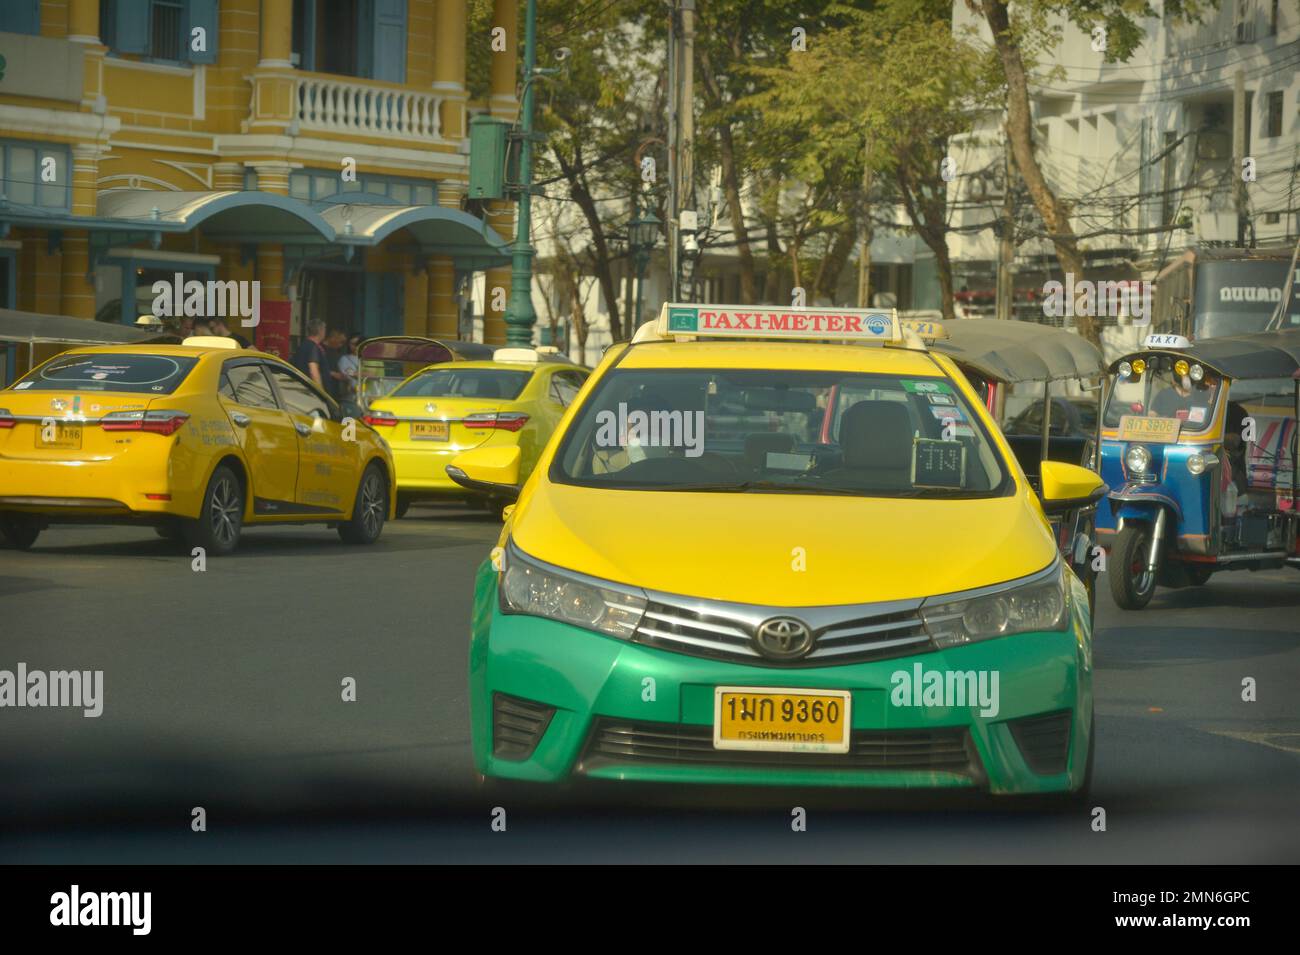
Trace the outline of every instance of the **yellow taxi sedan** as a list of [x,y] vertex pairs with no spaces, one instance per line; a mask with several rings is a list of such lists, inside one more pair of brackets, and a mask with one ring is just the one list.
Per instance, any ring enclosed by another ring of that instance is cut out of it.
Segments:
[[138,523],[155,525],[163,537],[178,537],[217,556],[236,549],[243,525],[321,523],[335,526],[346,543],[368,544],[378,540],[392,507],[394,467],[386,445],[372,429],[341,414],[339,407],[294,368],[272,355],[241,349],[229,338],[192,338],[179,345],[84,347],[61,353],[0,392],[0,534],[20,550],[32,546],[43,528],[53,523]]
[[[501,348],[489,360],[463,361],[427,366],[406,379],[386,397],[371,402],[364,420],[383,434],[396,460],[397,517],[402,517],[413,500],[465,497],[499,506],[513,499],[519,483],[527,478],[563,414],[584,383],[590,371],[555,353],[533,348]],[[510,480],[487,489],[446,468],[462,453],[474,449],[494,449],[500,460],[509,462]]]

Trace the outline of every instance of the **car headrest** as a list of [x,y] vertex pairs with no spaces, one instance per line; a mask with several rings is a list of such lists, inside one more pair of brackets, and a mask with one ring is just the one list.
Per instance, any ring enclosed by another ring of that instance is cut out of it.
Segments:
[[769,452],[788,453],[793,451],[796,443],[794,435],[786,432],[760,432],[747,435],[744,441],[744,456],[747,464],[752,468],[761,469],[766,467],[766,457]]
[[889,470],[909,467],[911,462],[913,429],[907,406],[900,402],[879,400],[863,400],[852,405],[844,415],[840,430],[840,441],[845,467],[868,470]]

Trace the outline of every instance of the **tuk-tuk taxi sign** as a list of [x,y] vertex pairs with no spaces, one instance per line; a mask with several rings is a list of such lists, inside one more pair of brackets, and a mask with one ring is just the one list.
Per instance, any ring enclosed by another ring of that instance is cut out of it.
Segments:
[[687,336],[706,338],[721,337],[784,340],[839,340],[856,343],[897,343],[902,341],[902,333],[895,311],[889,310],[818,308],[778,308],[735,305],[665,303],[662,309],[656,331],[660,337]]
[[1126,415],[1121,417],[1119,437],[1120,441],[1139,441],[1158,444],[1172,444],[1178,441],[1182,421],[1177,418]]
[[1184,336],[1173,334],[1153,334],[1147,336],[1144,343],[1144,347],[1152,349],[1186,349],[1191,347],[1191,341]]

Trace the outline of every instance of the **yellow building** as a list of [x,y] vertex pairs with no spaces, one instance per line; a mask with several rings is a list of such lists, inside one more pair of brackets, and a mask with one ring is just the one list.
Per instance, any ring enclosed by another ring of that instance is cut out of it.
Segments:
[[[489,270],[488,284],[509,287],[508,243],[513,227],[512,207],[466,208],[469,101],[466,86],[466,0],[3,0],[0,20],[0,307],[130,324],[150,308],[158,280],[260,282],[259,345],[282,351],[310,316],[362,334],[404,333],[459,337],[465,284],[475,271]],[[515,112],[516,0],[497,0],[493,24],[505,27],[507,49],[494,57],[491,96],[482,109],[512,120]],[[484,331],[488,342],[504,342],[503,315],[488,311]]]

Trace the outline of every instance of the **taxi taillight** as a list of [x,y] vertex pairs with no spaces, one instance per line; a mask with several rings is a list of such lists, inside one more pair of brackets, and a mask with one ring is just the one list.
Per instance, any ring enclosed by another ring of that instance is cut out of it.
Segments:
[[362,416],[365,422],[373,427],[391,427],[396,426],[398,420],[395,414],[391,412],[379,410],[371,410]]
[[10,429],[15,427],[17,422],[8,409],[0,408],[0,429]]
[[529,415],[521,412],[501,412],[499,413],[481,413],[466,415],[462,422],[466,428],[503,430],[511,432],[519,432],[529,419]]
[[114,412],[106,414],[100,419],[100,427],[105,431],[141,431],[166,435],[174,434],[189,419],[189,413],[169,410],[151,410],[149,411],[136,411]]

